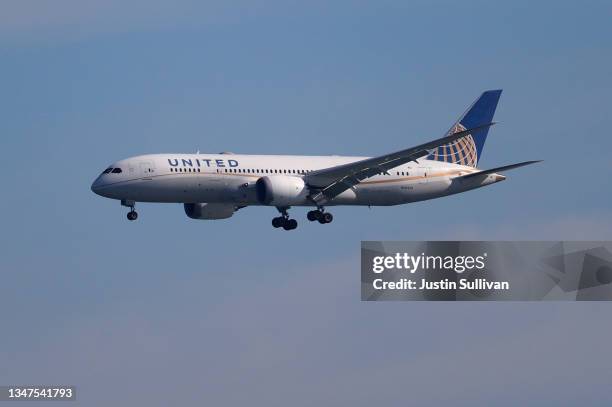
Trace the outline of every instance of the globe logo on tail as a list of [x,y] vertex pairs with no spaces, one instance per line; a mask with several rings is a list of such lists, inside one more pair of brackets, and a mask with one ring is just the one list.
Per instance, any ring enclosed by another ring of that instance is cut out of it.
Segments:
[[[467,135],[443,146],[439,146],[430,153],[427,159],[475,167],[476,167],[478,160],[476,145],[471,133]],[[448,135],[467,130],[464,126],[458,123],[448,132]]]

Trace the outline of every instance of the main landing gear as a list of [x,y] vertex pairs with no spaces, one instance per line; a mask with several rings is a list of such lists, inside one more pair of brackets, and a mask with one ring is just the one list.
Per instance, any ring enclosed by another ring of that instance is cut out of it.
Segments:
[[[281,228],[281,227],[285,230],[291,230],[296,229],[298,224],[296,220],[289,218],[288,212],[289,207],[276,207],[281,214],[281,216],[272,219],[272,226],[275,228]],[[333,216],[330,212],[325,212],[323,207],[320,207],[316,210],[312,210],[307,213],[307,217],[309,221],[317,221],[321,224],[331,223],[333,220]]]
[[135,201],[123,200],[121,202],[121,206],[125,206],[130,208],[130,212],[128,212],[127,217],[128,220],[133,221],[137,220],[138,216],[138,214],[135,210]]
[[312,222],[313,221],[317,221],[321,224],[331,223],[333,220],[333,216],[332,214],[328,212],[324,212],[324,208],[320,208],[320,209],[309,211],[307,214],[307,219]]
[[272,219],[272,225],[274,228],[278,228],[282,227],[285,230],[292,230],[297,228],[298,224],[295,219],[290,219],[287,210],[290,208],[286,207],[277,207],[277,208],[281,214],[281,216]]

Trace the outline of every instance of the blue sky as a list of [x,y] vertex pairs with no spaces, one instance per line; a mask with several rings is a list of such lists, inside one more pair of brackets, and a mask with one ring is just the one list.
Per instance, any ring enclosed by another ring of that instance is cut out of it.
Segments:
[[[0,304],[3,310],[0,383],[76,383],[83,405],[167,405],[170,401],[268,405],[369,405],[375,402],[397,405],[408,397],[421,404],[457,401],[467,388],[473,390],[472,404],[500,403],[500,395],[514,394],[508,405],[536,398],[543,404],[610,403],[604,380],[611,372],[607,346],[612,335],[607,304],[375,304],[359,302],[359,245],[361,240],[490,239],[608,239],[612,238],[610,105],[612,61],[612,6],[606,1],[569,2],[397,1],[357,2],[257,2],[108,0],[104,2],[8,0],[0,14],[0,141],[3,157],[0,242],[2,246]],[[186,218],[180,205],[139,204],[140,221],[130,224],[118,203],[95,196],[88,187],[107,163],[137,154],[160,152],[212,152],[377,155],[440,136],[484,89],[505,89],[480,163],[483,168],[541,158],[545,163],[510,172],[508,181],[455,197],[391,208],[336,208],[333,225],[306,223],[304,209],[292,211],[302,225],[291,234],[270,228],[271,208],[246,208],[227,221],[197,222]],[[114,395],[100,389],[116,386]]]

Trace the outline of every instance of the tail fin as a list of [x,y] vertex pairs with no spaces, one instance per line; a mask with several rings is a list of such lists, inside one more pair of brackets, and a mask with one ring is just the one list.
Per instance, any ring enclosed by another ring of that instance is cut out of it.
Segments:
[[[476,167],[481,156],[484,145],[489,131],[489,127],[485,127],[473,133],[447,144],[434,149],[427,158],[433,160],[465,165],[469,166]],[[483,93],[468,109],[446,134],[449,135],[472,128],[478,127],[491,122],[497,106],[502,90],[490,90]]]

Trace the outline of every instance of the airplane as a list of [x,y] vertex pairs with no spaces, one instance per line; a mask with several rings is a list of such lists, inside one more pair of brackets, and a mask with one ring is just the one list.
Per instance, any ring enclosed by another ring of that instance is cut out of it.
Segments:
[[131,222],[139,218],[135,208],[136,202],[182,203],[187,216],[193,219],[209,220],[230,218],[238,210],[251,206],[275,206],[281,215],[272,219],[272,226],[286,230],[296,229],[298,224],[287,212],[292,207],[311,207],[307,214],[308,221],[324,224],[332,222],[333,216],[326,208],[343,205],[388,206],[427,200],[464,192],[496,183],[506,179],[502,172],[541,161],[528,161],[482,170],[477,167],[492,121],[502,90],[490,90],[483,92],[443,137],[409,148],[375,157],[271,155],[245,155],[226,152],[218,154],[167,154],[142,155],[115,162],[106,168],[91,185],[92,191],[101,196],[121,201],[121,205],[130,208],[127,217]]

